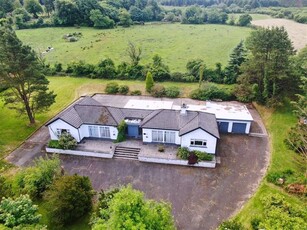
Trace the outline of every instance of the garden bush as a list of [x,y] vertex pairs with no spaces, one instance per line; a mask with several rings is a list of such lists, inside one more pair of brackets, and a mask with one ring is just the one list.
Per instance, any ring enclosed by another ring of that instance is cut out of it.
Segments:
[[125,121],[123,119],[118,126],[118,133],[116,141],[115,141],[116,143],[125,141],[126,139],[126,133],[127,125]]
[[235,220],[227,220],[229,221],[225,221],[220,225],[219,230],[244,230],[244,228],[242,224]]
[[189,157],[192,153],[196,155],[197,156],[197,160],[198,162],[203,161],[212,161],[213,159],[213,155],[200,151],[195,150],[191,151],[186,147],[179,147],[177,151],[177,157],[184,160],[188,160]]
[[171,87],[167,87],[165,90],[165,96],[168,97],[173,98],[177,98],[180,94],[180,89],[178,87],[172,86]]
[[137,95],[135,96],[139,95],[142,95],[142,92],[139,90],[133,90],[135,91],[131,91],[130,95]]
[[180,159],[187,160],[190,154],[190,150],[189,152],[188,148],[184,147],[179,147],[177,151],[177,155]]
[[60,148],[66,150],[68,149],[71,150],[75,149],[77,146],[77,142],[73,136],[72,138],[72,135],[68,133],[63,133],[59,138],[59,142],[58,140],[59,146]]
[[112,83],[108,83],[106,86],[105,91],[107,94],[114,94],[118,93],[119,87],[118,83],[114,82],[110,82]]
[[287,170],[276,172],[272,172],[268,173],[267,177],[267,181],[274,184],[279,185],[281,184],[278,181],[280,178],[286,180],[295,173],[294,172],[294,171],[290,169],[287,169]]
[[213,160],[213,156],[214,155],[203,152],[195,150],[195,151],[192,152],[198,157],[198,161],[211,161]]
[[50,140],[48,144],[48,147],[51,148],[55,148],[59,149],[60,148],[59,141],[57,140]]
[[154,97],[161,97],[165,96],[165,87],[162,85],[157,84],[153,86],[151,90],[151,95]]
[[129,91],[129,87],[126,85],[120,85],[118,88],[118,93],[123,95],[127,95]]
[[193,90],[190,95],[190,96],[192,99],[205,100],[210,100],[219,99],[225,101],[233,100],[235,98],[233,94],[232,93],[227,91],[224,89],[220,89],[213,85],[208,83],[204,85],[199,89]]

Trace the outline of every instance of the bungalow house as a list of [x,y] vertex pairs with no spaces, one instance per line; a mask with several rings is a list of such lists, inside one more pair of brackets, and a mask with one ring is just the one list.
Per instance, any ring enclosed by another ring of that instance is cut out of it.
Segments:
[[216,153],[217,142],[219,135],[218,123],[214,114],[205,112],[188,110],[184,105],[179,109],[157,109],[123,108],[108,106],[103,105],[92,97],[84,97],[79,100],[60,113],[46,124],[49,129],[50,136],[52,140],[57,140],[61,134],[65,132],[69,133],[79,142],[85,138],[98,138],[116,140],[118,133],[117,127],[121,121],[125,121],[127,125],[127,136],[134,138],[138,138],[145,143],[155,143],[172,144],[188,148],[191,150],[198,150],[213,154]]

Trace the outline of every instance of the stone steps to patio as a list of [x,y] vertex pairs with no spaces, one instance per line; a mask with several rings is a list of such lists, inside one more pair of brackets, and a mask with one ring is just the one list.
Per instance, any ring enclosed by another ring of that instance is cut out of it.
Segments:
[[138,160],[138,155],[140,151],[140,148],[135,148],[127,147],[117,146],[115,149],[114,155],[113,158],[120,159]]

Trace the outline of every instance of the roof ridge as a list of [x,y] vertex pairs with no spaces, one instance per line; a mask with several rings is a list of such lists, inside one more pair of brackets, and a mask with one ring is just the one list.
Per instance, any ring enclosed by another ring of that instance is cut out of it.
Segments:
[[[142,123],[142,126],[149,122],[151,120],[156,116],[163,111],[163,109],[159,109],[161,110],[156,114],[153,116],[148,120],[144,123]],[[145,117],[143,118],[145,118],[155,112],[159,110],[153,110],[152,112]]]
[[[112,111],[111,113],[109,109],[106,105],[105,107],[106,109],[109,113],[117,125],[119,125],[119,124],[114,117],[112,113]],[[121,110],[121,112],[122,112],[122,111]]]
[[185,127],[192,122],[195,118],[199,116],[198,111],[195,116],[196,117],[194,117],[182,127],[179,129],[179,131]]

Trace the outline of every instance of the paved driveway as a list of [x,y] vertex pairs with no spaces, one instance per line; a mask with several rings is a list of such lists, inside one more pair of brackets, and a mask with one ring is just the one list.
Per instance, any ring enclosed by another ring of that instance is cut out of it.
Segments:
[[259,181],[265,172],[267,161],[267,139],[263,138],[233,135],[224,135],[221,139],[218,150],[220,154],[222,163],[215,169],[202,169],[179,166],[164,165],[148,163],[142,163],[135,161],[115,159],[102,159],[83,157],[61,156],[65,170],[69,173],[75,173],[88,176],[91,178],[94,188],[98,190],[103,189],[107,189],[113,186],[131,183],[133,187],[141,190],[145,192],[147,198],[151,198],[157,200],[165,200],[171,202],[178,229],[186,229],[190,230],[197,229],[215,229],[222,221],[226,219],[242,206],[256,189]]
[[[61,156],[62,161],[66,172],[71,174],[76,173],[90,177],[94,187],[96,190],[107,189],[111,187],[130,183],[136,188],[145,192],[147,198],[169,201],[172,205],[174,215],[178,229],[191,230],[199,230],[214,229],[224,220],[228,218],[241,208],[248,199],[255,191],[266,170],[269,155],[268,140],[267,136],[259,137],[255,137],[240,135],[228,134],[230,135],[222,135],[218,147],[218,154],[221,158],[221,164],[215,169],[192,168],[181,166],[164,165],[126,160],[114,159],[102,159],[85,157],[67,156]],[[44,145],[47,141],[49,136],[47,127],[43,127],[8,156],[7,160],[19,166],[24,166],[30,164],[35,157],[44,155]],[[253,116],[258,125],[254,127],[254,131],[264,130],[258,114],[253,109]]]

